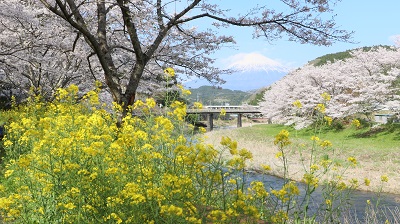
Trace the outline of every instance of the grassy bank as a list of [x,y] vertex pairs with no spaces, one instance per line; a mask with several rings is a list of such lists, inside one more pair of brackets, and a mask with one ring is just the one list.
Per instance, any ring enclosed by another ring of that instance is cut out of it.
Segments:
[[[395,127],[385,128],[365,128],[357,129],[354,127],[349,127],[339,131],[331,130],[314,130],[310,129],[296,130],[290,127],[279,125],[260,124],[237,129],[223,130],[218,130],[207,134],[207,142],[217,146],[222,136],[228,136],[238,141],[239,146],[250,150],[254,155],[253,162],[250,164],[251,168],[258,169],[261,165],[266,164],[271,166],[273,175],[282,175],[282,170],[280,162],[275,156],[279,149],[273,144],[274,138],[283,128],[290,132],[290,138],[292,142],[290,154],[291,177],[297,180],[301,180],[302,174],[301,170],[304,168],[304,161],[299,154],[304,155],[308,153],[313,143],[310,139],[314,135],[319,137],[322,140],[329,140],[333,145],[327,149],[321,149],[314,156],[324,157],[328,156],[338,164],[346,162],[347,158],[352,157],[357,158],[357,166],[349,168],[347,174],[344,178],[348,180],[356,178],[361,183],[366,177],[372,181],[370,186],[360,185],[359,189],[371,191],[377,191],[381,189],[385,192],[400,194],[399,178],[400,152],[400,129]],[[389,176],[389,181],[382,186],[381,178],[383,174]]]

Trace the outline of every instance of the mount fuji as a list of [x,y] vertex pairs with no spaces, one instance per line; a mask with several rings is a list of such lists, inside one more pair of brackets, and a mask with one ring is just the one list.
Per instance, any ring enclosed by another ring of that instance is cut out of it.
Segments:
[[[235,70],[235,72],[229,75],[221,75],[221,78],[227,82],[219,86],[226,89],[246,91],[255,90],[272,84],[280,79],[290,71],[290,67],[276,60],[271,59],[259,53],[240,53],[220,60],[224,68]],[[185,83],[185,86],[191,88],[197,88],[204,85],[210,85],[206,80],[192,80]]]

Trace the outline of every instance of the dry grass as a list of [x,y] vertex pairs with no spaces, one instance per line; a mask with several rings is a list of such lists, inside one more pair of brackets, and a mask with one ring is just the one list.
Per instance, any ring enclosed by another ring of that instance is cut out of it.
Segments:
[[371,208],[367,210],[366,210],[364,218],[361,220],[356,217],[358,216],[350,211],[349,212],[349,213],[344,216],[343,220],[343,224],[366,224],[364,223],[373,224],[378,224],[382,223],[382,220],[387,220],[388,222],[386,223],[396,224],[400,224],[400,211],[398,207],[392,209],[388,208],[377,209]]
[[[359,164],[358,166],[349,168],[343,178],[348,181],[353,178],[358,179],[359,183],[363,183],[365,178],[371,179],[370,187],[360,184],[359,190],[374,191],[378,191],[382,185],[381,176],[384,174],[389,177],[389,181],[383,185],[383,192],[398,194],[400,193],[400,168],[395,160],[395,159],[400,158],[400,153],[396,152],[392,152],[388,154],[383,158],[377,162],[375,156],[369,156],[361,151],[350,152],[356,157]],[[277,147],[273,145],[273,140],[270,136],[260,140],[251,139],[251,136],[246,136],[240,135],[236,130],[238,129],[225,129],[223,130],[218,130],[206,133],[206,137],[205,142],[218,147],[222,136],[227,136],[237,141],[238,141],[238,148],[245,148],[249,150],[253,153],[253,161],[249,164],[249,168],[257,170],[264,164],[269,165],[272,167],[271,175],[282,176],[283,167],[281,161],[274,156],[278,152]],[[304,171],[303,163],[308,161],[302,161],[297,149],[293,146],[297,144],[293,144],[291,153],[289,155],[290,178],[299,181],[301,181]],[[348,153],[346,152],[334,155],[338,162],[347,160]],[[303,155],[308,151],[303,150]],[[400,194],[399,196],[398,200],[400,204]],[[248,125],[255,125],[253,124],[245,124]]]

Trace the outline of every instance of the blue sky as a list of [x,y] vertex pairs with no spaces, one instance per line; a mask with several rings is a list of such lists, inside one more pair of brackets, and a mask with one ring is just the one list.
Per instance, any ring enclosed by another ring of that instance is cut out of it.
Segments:
[[[333,7],[336,24],[342,29],[355,32],[353,36],[353,41],[358,43],[346,43],[338,42],[329,47],[321,46],[316,46],[287,41],[285,37],[280,40],[269,42],[262,39],[252,39],[252,29],[231,27],[226,30],[221,30],[224,34],[234,36],[237,43],[236,49],[223,48],[212,57],[218,58],[216,65],[222,68],[233,67],[257,67],[261,69],[253,72],[240,72],[227,76],[222,76],[228,82],[221,87],[233,89],[249,90],[269,85],[287,73],[281,71],[285,68],[297,68],[318,57],[326,54],[339,52],[359,47],[378,45],[394,45],[393,37],[400,34],[400,0],[382,0],[378,1],[344,0]],[[264,0],[237,1],[235,0],[221,0],[214,2],[222,5],[226,8],[231,8],[233,13],[243,11],[243,14],[250,4],[256,5],[257,3],[268,2]],[[194,88],[208,83],[196,80],[186,83],[186,86]],[[208,21],[199,21],[199,28],[208,26]]]

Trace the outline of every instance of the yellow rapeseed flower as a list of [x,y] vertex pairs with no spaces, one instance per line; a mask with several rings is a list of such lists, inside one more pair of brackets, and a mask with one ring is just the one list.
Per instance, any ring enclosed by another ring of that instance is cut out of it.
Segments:
[[289,139],[289,131],[285,130],[281,130],[278,135],[275,136],[274,144],[277,145],[279,145],[281,147],[291,144],[291,141]]
[[31,162],[32,158],[31,158],[27,155],[21,155],[18,161],[18,166],[22,168],[25,168],[29,166]]
[[251,159],[253,158],[253,154],[248,150],[246,149],[242,149],[239,151],[239,155],[244,159]]
[[6,147],[12,146],[13,144],[13,142],[7,139],[8,140],[4,141],[3,145]]
[[251,185],[251,191],[252,189],[255,193],[255,196],[260,197],[265,197],[269,196],[269,194],[266,190],[264,185],[263,182],[259,181],[252,181],[250,185]]
[[178,216],[182,216],[183,214],[183,209],[180,207],[173,205],[163,205],[162,207],[161,205],[161,210],[160,212],[161,214],[166,213],[172,214]]
[[317,141],[315,142],[320,141],[320,138],[316,136],[312,136],[311,139],[313,141]]
[[262,168],[266,171],[271,171],[272,170],[270,166],[268,165],[264,165],[266,164],[262,165]]
[[354,119],[352,122],[352,126],[353,125],[357,128],[359,128],[361,125],[360,121],[358,119]]
[[71,210],[77,207],[73,204],[75,203],[69,202],[69,203],[65,204],[64,205],[65,208]]
[[323,147],[323,148],[332,146],[332,143],[328,140],[323,140],[325,141],[320,142],[320,146]]
[[98,93],[96,91],[90,90],[92,91],[87,92],[85,96],[84,95],[84,99],[88,100],[91,105],[99,105],[100,103]]
[[313,171],[319,170],[319,166],[317,164],[313,164],[310,166],[310,170]]
[[333,119],[332,118],[328,116],[324,116],[324,119],[330,127],[331,123],[332,124]]
[[191,91],[186,89],[182,89],[182,95],[187,96],[187,95],[191,95]]
[[77,86],[73,84],[71,85],[67,88],[67,90],[68,92],[74,95],[76,95],[79,91],[79,90],[78,86]]
[[186,217],[185,220],[189,223],[197,224],[201,224],[202,222],[202,220],[195,217]]
[[215,221],[222,222],[220,221],[225,221],[227,220],[227,216],[226,215],[223,211],[219,210],[215,210],[211,211],[207,217],[209,219],[215,222]]
[[241,170],[245,168],[245,162],[243,158],[236,156],[233,157],[233,158],[227,161],[227,164],[228,166],[233,168],[237,170]]
[[13,174],[14,170],[7,170],[4,175],[6,179],[7,178],[9,177]]
[[140,100],[136,100],[133,106],[133,109],[137,109],[142,107],[146,104],[144,102]]
[[324,167],[326,169],[332,164],[332,160],[327,159],[323,159],[320,163],[320,165]]
[[352,157],[348,157],[348,159],[347,160],[352,163],[353,166],[357,165],[357,162],[356,158]]
[[123,220],[115,213],[111,213],[107,218],[107,219],[111,219],[115,220],[117,224],[119,224],[123,222]]
[[350,184],[353,186],[357,186],[358,184],[358,180],[354,178],[350,179]]
[[283,156],[283,153],[280,151],[275,154],[275,158],[279,158]]
[[80,193],[80,190],[78,188],[74,187],[73,186],[70,190],[70,192],[71,196],[75,197],[76,196]]
[[225,116],[226,114],[226,110],[222,108],[220,112],[220,116]]
[[370,186],[370,180],[367,178],[364,179],[364,183],[366,186]]
[[114,174],[118,172],[119,170],[119,168],[113,167],[109,168],[105,171],[106,176],[107,175]]
[[169,67],[168,66],[165,70],[164,68],[164,73],[171,77],[174,77],[175,76],[175,72],[173,68]]
[[347,185],[342,181],[340,182],[339,183],[337,187],[338,190],[343,190],[347,189]]
[[203,107],[202,103],[198,102],[194,102],[194,108],[197,109],[202,109]]
[[326,92],[325,92],[321,94],[321,97],[326,101],[330,101],[331,99],[331,95]]
[[297,100],[293,102],[293,106],[297,107],[298,108],[302,108],[302,105],[300,101],[298,100]]
[[149,108],[154,108],[156,104],[155,100],[152,98],[147,98],[146,100],[146,104],[148,107]]
[[187,108],[185,103],[179,101],[175,101],[171,104],[171,108],[174,108],[173,114],[179,119],[177,120],[183,120],[186,115],[186,110]]
[[326,104],[320,104],[322,103],[318,104],[317,105],[315,108],[315,110],[319,111],[319,112],[324,114],[326,110],[325,105]]
[[388,182],[389,180],[388,176],[386,175],[382,175],[381,177],[381,181],[384,182]]
[[289,218],[288,214],[286,214],[288,213],[282,210],[278,210],[280,211],[275,212],[273,216],[271,218],[272,222],[275,223],[285,223]]
[[326,205],[330,207],[331,205],[332,207],[332,201],[330,199],[326,199],[325,201]]
[[318,178],[313,174],[309,173],[305,173],[303,176],[303,181],[307,184],[312,186],[316,188],[317,187],[318,187],[319,182],[319,178]]
[[235,185],[237,184],[237,183],[236,179],[230,179],[229,178],[228,183]]
[[206,133],[207,132],[206,128],[202,127],[199,127],[200,134],[201,133]]

